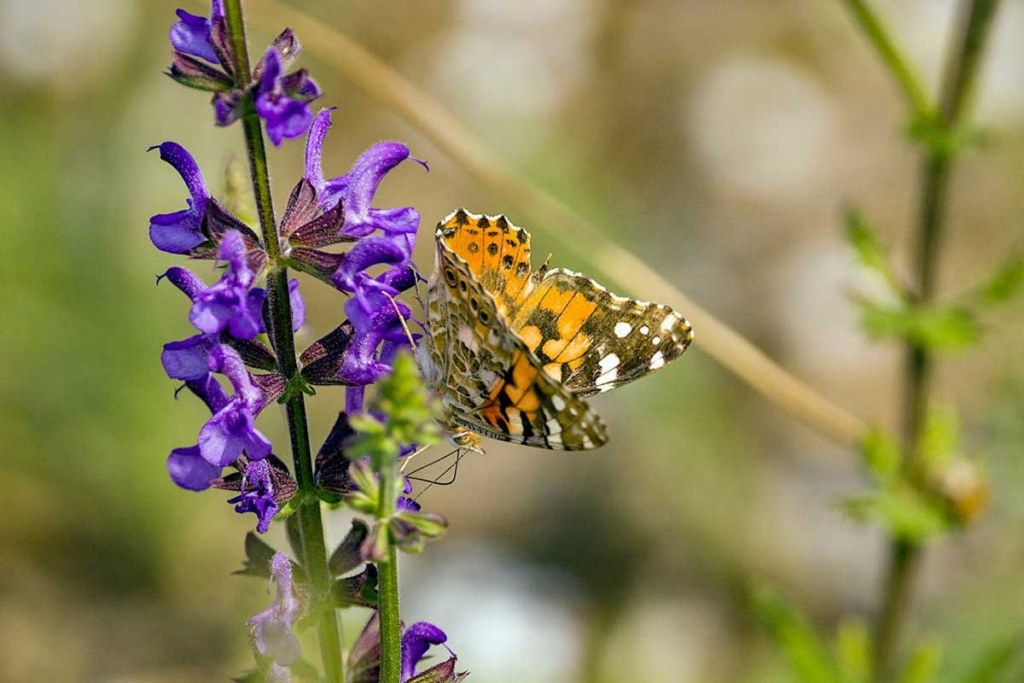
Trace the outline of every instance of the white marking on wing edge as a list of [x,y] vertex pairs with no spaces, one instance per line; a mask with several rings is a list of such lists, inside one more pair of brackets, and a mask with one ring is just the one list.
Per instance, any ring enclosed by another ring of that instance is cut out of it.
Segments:
[[619,357],[615,354],[610,354],[599,361],[599,363],[602,373],[597,379],[595,383],[598,386],[614,381],[617,377],[617,368],[620,362]]
[[677,318],[673,315],[668,315],[661,324],[660,329],[664,332],[669,330],[673,328],[678,322]]
[[632,331],[632,327],[629,323],[625,322],[618,322],[614,327],[614,332],[617,337],[622,338],[626,337]]
[[566,405],[565,401],[561,397],[557,395],[552,395],[552,403],[557,411],[561,411],[565,409]]
[[652,357],[650,363],[650,367],[653,371],[665,365],[665,361],[661,351],[657,351]]

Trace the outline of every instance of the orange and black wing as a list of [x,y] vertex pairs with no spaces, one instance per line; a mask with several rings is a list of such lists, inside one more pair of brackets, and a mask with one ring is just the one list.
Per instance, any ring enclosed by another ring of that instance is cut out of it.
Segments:
[[[438,231],[438,269],[433,286],[444,289],[432,298],[444,302],[446,371],[441,383],[454,423],[490,438],[539,447],[562,450],[585,450],[602,445],[607,439],[605,425],[587,404],[544,372],[540,363],[523,341],[511,330],[494,297],[483,284],[470,263],[450,247],[443,234],[443,224]],[[479,251],[464,246],[470,242],[459,242],[460,248],[478,256]]]

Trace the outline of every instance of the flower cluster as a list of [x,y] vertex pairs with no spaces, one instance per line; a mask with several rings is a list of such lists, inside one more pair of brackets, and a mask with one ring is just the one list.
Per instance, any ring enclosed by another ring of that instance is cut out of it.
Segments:
[[223,0],[212,0],[209,17],[195,16],[181,9],[177,10],[179,21],[171,27],[169,38],[174,51],[168,75],[178,82],[192,88],[213,92],[213,104],[217,126],[228,126],[253,109],[265,122],[267,134],[275,145],[280,145],[283,139],[299,137],[305,133],[313,117],[309,104],[321,95],[319,88],[304,69],[285,74],[300,53],[301,46],[290,29],[285,29],[270,45],[253,71],[250,82],[244,82],[239,73],[235,52],[226,27]]

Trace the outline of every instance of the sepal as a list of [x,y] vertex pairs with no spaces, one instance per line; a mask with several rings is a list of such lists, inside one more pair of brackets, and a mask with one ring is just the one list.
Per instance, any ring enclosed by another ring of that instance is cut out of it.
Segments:
[[167,75],[180,84],[194,89],[213,92],[225,92],[231,90],[234,86],[232,79],[219,70],[194,57],[175,51]]
[[369,526],[360,519],[353,519],[351,527],[346,536],[333,552],[328,563],[328,567],[331,574],[338,576],[345,574],[357,568],[363,561],[359,550],[369,533]]
[[343,608],[353,606],[376,608],[378,601],[378,570],[373,564],[367,564],[362,572],[353,576],[336,580],[331,587],[331,599],[334,607]]

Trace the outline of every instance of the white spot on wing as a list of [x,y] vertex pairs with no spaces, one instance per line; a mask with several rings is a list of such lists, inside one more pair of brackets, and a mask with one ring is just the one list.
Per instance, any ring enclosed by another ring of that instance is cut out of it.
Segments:
[[651,370],[655,370],[665,365],[665,361],[661,351],[657,351],[652,357],[650,362],[650,366]]
[[652,345],[656,345],[660,344],[661,339],[659,336],[655,336],[652,340]]
[[552,395],[552,403],[556,410],[560,411],[565,410],[566,404],[563,398],[557,395]]
[[649,327],[645,325],[644,325],[639,330],[641,334],[642,335],[646,336],[649,332]]
[[678,322],[677,318],[673,315],[668,315],[662,322],[660,327],[661,331],[665,332],[673,328]]
[[595,383],[598,386],[614,381],[617,376],[617,368],[620,362],[619,357],[615,354],[610,354],[599,361],[599,363],[602,373],[597,379]]
[[614,327],[614,332],[617,337],[622,338],[626,337],[632,330],[632,326],[626,322],[618,322]]

